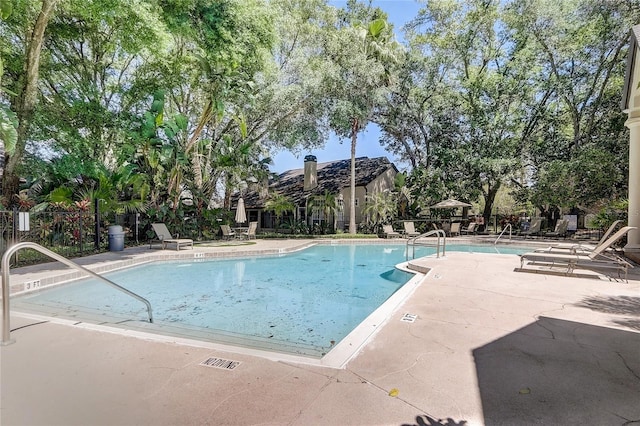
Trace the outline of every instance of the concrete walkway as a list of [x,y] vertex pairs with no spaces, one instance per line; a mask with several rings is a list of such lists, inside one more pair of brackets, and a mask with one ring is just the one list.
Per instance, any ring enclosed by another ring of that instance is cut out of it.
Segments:
[[[236,352],[225,352],[201,346],[148,340],[82,326],[26,317],[15,312],[11,317],[12,338],[17,342],[0,348],[0,425],[510,425],[621,425],[640,420],[640,278],[635,270],[626,282],[514,272],[520,265],[518,256],[454,253],[449,251],[446,257],[421,259],[420,265],[432,269],[412,295],[389,318],[387,323],[343,370],[298,363],[277,361]],[[307,243],[299,241],[261,241],[251,246],[196,248],[194,252],[240,253],[244,250],[294,250]],[[83,259],[88,265],[118,262],[117,257],[156,256],[161,252],[144,248]],[[54,266],[11,271],[16,283],[51,276]],[[200,365],[210,357],[241,362],[234,369],[224,369]],[[406,312],[418,316],[414,323],[400,321]],[[192,251],[180,251],[179,255],[194,256]]]

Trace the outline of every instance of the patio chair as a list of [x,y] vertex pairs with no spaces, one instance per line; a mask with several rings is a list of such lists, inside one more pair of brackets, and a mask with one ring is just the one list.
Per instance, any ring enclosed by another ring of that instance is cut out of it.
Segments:
[[410,222],[403,222],[404,230],[404,234],[408,237],[412,237],[419,236],[420,232],[415,231],[415,226],[413,221],[408,221]]
[[567,250],[575,252],[577,251],[588,252],[593,250],[605,242],[614,231],[617,227],[622,221],[620,220],[615,220],[605,232],[601,238],[596,244],[584,243],[581,242],[576,244],[570,243],[561,243],[555,244],[546,249],[541,250],[539,251],[560,250]]
[[230,226],[225,224],[219,225],[222,232],[222,238],[228,240],[233,239],[236,235],[236,231],[232,230]]
[[[174,238],[169,231],[164,223],[152,223],[152,227],[158,239],[162,244],[163,251],[167,246],[169,244],[176,244],[176,250],[179,251],[181,246],[188,246],[193,249],[193,239],[180,239],[178,235]],[[151,249],[151,242],[150,247]]]
[[633,267],[633,265],[624,259],[607,250],[614,244],[621,239],[630,231],[637,228],[628,226],[622,228],[593,250],[589,252],[572,251],[567,253],[559,253],[551,250],[545,251],[537,251],[521,254],[521,269],[527,260],[534,264],[543,264],[551,267],[558,266],[567,268],[567,273],[572,273],[574,269],[584,269],[597,271],[606,270],[613,270],[618,272],[618,275],[624,271],[626,280],[626,274],[629,267]]
[[472,222],[465,228],[460,229],[460,233],[468,234],[476,234],[476,225],[478,225],[474,222]]
[[566,237],[567,232],[569,223],[569,221],[565,219],[564,219],[557,221],[554,231],[550,232],[547,232],[543,235],[546,237]]
[[246,231],[242,233],[242,236],[248,239],[254,238],[255,240],[256,236],[257,226],[257,222],[249,222],[249,227]]
[[460,230],[461,226],[459,222],[453,222],[450,227],[449,234],[449,236],[453,236],[455,234],[459,236],[460,234]]
[[521,232],[520,235],[522,235],[526,238],[528,236],[538,235],[540,233],[541,229],[542,220],[540,219],[534,219],[531,224],[531,225],[528,230]]
[[396,238],[400,237],[400,233],[393,230],[393,229],[392,225],[383,225],[383,231],[385,238]]

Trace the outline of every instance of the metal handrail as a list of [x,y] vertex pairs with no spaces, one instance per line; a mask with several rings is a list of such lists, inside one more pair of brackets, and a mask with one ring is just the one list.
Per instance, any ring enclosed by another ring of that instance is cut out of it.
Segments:
[[509,239],[512,239],[512,227],[511,223],[507,223],[505,227],[504,227],[502,231],[499,235],[494,242],[494,245],[497,244],[497,243],[503,235],[508,228],[509,230]]
[[408,239],[406,245],[406,260],[409,261],[409,245],[413,246],[412,247],[412,258],[415,258],[415,245],[429,246],[426,244],[418,244],[417,241],[421,238],[436,235],[438,236],[437,243],[437,250],[436,254],[438,259],[440,256],[440,238],[443,237],[443,248],[442,255],[444,256],[446,253],[446,232],[441,229],[436,230],[432,230],[417,236]]
[[31,242],[22,242],[14,245],[7,250],[4,254],[1,261],[2,277],[2,290],[3,320],[2,339],[0,345],[7,345],[15,342],[10,339],[10,308],[9,304],[10,294],[10,267],[9,260],[12,255],[23,248],[31,248],[54,259],[66,265],[84,272],[133,297],[141,301],[147,306],[149,322],[153,323],[152,309],[150,302],[146,299],[115,283],[88,269],[75,263],[56,253],[38,244]]

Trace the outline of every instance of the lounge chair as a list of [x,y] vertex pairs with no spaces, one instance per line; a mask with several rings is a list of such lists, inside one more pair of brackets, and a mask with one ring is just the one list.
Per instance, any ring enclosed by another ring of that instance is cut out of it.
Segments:
[[604,270],[614,270],[618,272],[618,276],[623,270],[625,273],[625,280],[628,268],[634,266],[614,253],[606,251],[614,244],[621,239],[630,231],[637,228],[633,227],[627,226],[622,228],[593,250],[588,252],[575,251],[566,253],[560,253],[551,250],[530,252],[521,255],[521,270],[526,261],[536,264],[541,264],[553,267],[558,266],[567,268],[567,273],[571,273],[575,269],[585,269],[597,271]]
[[460,229],[460,233],[468,234],[475,234],[476,232],[476,225],[478,225],[474,222],[472,222],[465,228]]
[[224,225],[220,225],[220,228],[222,232],[222,235],[223,239],[229,240],[235,237],[236,235],[235,231],[231,229],[232,228],[228,225],[222,224]]
[[256,236],[257,226],[257,222],[250,222],[249,227],[246,231],[241,234],[244,237],[248,239],[254,238],[255,240]]
[[521,232],[520,235],[522,235],[526,238],[528,236],[538,235],[540,233],[541,227],[542,222],[541,219],[534,219],[531,224],[531,225],[528,230]]
[[403,222],[404,230],[404,235],[410,238],[411,237],[419,236],[421,232],[417,232],[415,229],[414,222],[410,221],[408,222]]
[[454,234],[459,235],[460,235],[460,230],[461,226],[459,222],[453,222],[450,227],[449,234],[449,236],[453,236]]
[[174,238],[169,231],[164,223],[152,223],[152,227],[158,239],[162,244],[163,251],[167,246],[169,244],[176,244],[176,250],[180,251],[180,247],[187,246],[191,247],[193,249],[193,239],[181,239],[177,236]]
[[383,231],[385,238],[396,238],[400,237],[400,233],[393,230],[393,229],[392,225],[383,225]]
[[545,251],[554,250],[563,250],[588,252],[593,250],[605,242],[614,231],[617,227],[622,221],[620,220],[615,220],[605,232],[597,244],[582,243],[582,242],[576,244],[570,243],[561,243],[552,245],[549,249],[544,249]]
[[564,219],[557,221],[554,231],[550,232],[547,232],[543,235],[546,237],[566,237],[569,221],[565,219]]

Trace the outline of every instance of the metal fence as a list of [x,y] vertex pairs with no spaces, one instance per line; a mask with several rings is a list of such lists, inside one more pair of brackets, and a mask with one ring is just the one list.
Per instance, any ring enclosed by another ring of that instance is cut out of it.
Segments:
[[[37,243],[65,257],[77,257],[108,250],[109,246],[108,226],[116,224],[122,225],[125,232],[125,238],[130,243],[137,243],[140,239],[138,224],[139,220],[139,215],[120,215],[103,218],[98,214],[89,212],[66,212],[62,211],[24,212],[14,211],[0,211],[0,256],[13,244],[25,241]],[[28,256],[21,254],[22,262],[31,263],[40,261],[41,254],[29,252]]]
[[[219,226],[224,215],[218,211],[206,217],[165,213],[161,216],[155,215],[151,217],[144,213],[106,214],[100,212],[98,203],[95,203],[94,212],[84,211],[46,211],[38,212],[0,211],[0,257],[14,243],[26,241],[37,243],[67,258],[78,257],[109,250],[109,226],[120,225],[124,234],[125,246],[132,246],[146,243],[156,236],[151,229],[151,221],[165,222],[174,235],[199,241],[219,238]],[[17,263],[23,264],[49,261],[46,257],[34,251],[20,252],[20,259],[16,259]]]

